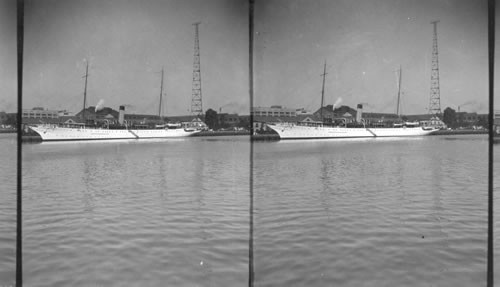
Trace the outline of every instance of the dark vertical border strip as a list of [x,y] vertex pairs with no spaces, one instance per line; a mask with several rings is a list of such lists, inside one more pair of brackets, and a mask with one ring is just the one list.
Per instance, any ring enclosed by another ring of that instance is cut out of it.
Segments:
[[17,114],[17,220],[16,256],[16,286],[21,287],[23,283],[22,260],[22,108],[23,66],[23,50],[24,28],[24,0],[18,0],[17,3],[17,71],[18,89],[17,93],[18,97]]
[[493,234],[493,152],[494,130],[494,68],[495,60],[494,62],[495,39],[495,0],[488,0],[488,40],[489,80],[489,143],[488,145],[489,149],[488,176],[488,234],[487,277],[487,286],[492,287],[494,286],[494,262],[493,251],[494,247]]
[[253,151],[253,142],[252,138],[254,133],[253,125],[254,127],[254,122],[252,110],[253,106],[253,45],[254,37],[253,39],[254,31],[254,0],[249,0],[249,86],[250,108],[250,154],[249,189],[250,200],[249,237],[249,276],[248,287],[254,287],[254,267],[253,260],[254,262],[253,243],[253,203],[254,199],[253,192]]

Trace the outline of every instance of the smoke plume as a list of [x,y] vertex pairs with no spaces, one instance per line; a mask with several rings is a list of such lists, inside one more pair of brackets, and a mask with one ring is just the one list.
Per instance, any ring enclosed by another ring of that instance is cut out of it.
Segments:
[[95,112],[99,111],[99,110],[103,109],[104,101],[103,99],[100,99],[95,108]]
[[335,102],[333,105],[333,109],[334,109],[342,102],[342,98],[340,96]]

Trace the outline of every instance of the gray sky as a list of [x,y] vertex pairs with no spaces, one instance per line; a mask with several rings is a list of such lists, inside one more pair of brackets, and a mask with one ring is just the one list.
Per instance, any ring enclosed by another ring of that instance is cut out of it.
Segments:
[[181,0],[171,1],[153,0],[149,1],[123,0],[27,0],[25,6],[24,95],[23,104],[25,108],[40,106],[50,109],[67,109],[74,112],[80,111],[83,105],[85,61],[90,61],[87,97],[87,106],[94,106],[102,99],[105,105],[117,109],[119,105],[126,104],[128,112],[156,114],[158,110],[162,65],[165,70],[164,86],[166,106],[165,115],[190,114],[194,47],[194,22],[201,21],[200,34],[203,110],[211,109],[249,114],[248,75],[248,6],[245,0]]
[[[441,102],[441,108],[462,106],[461,110],[487,112],[487,1],[447,0],[313,0],[256,0],[255,23],[255,106],[279,104],[295,108],[304,107],[314,111],[320,106],[321,74],[324,60],[328,60],[328,73],[326,85],[326,103],[331,104],[342,97],[342,103],[352,106],[364,102],[366,111],[395,112],[397,95],[396,71],[401,64],[403,71],[402,113],[426,113],[429,103],[432,42],[432,20],[438,19]],[[66,109],[76,112],[82,108],[85,60],[90,59],[90,73],[88,89],[88,105],[94,105],[103,98],[105,106],[116,107],[126,103],[130,112],[157,113],[161,66],[165,68],[166,115],[186,114],[190,107],[194,37],[193,22],[201,21],[200,34],[203,99],[203,109],[222,107],[222,111],[248,114],[248,6],[245,0],[184,0],[170,1],[82,0],[32,1],[25,2],[24,97],[24,108],[40,106],[51,109]],[[14,0],[0,0],[0,110],[15,111],[17,98],[16,83],[16,25]]]
[[495,12],[496,17],[495,22],[495,49],[494,82],[494,110],[500,110],[500,96],[498,96],[500,93],[497,91],[500,91],[500,18],[499,20],[500,12],[500,7],[499,3],[496,3]]
[[16,1],[10,0],[0,0],[0,111],[15,112],[17,108],[17,60],[16,29]]
[[257,1],[255,15],[255,57],[256,85],[254,102],[256,107],[278,104],[293,108],[304,107],[312,111],[320,107],[323,63],[327,60],[327,74],[325,104],[332,104],[340,97],[343,104],[353,107],[358,103],[365,103],[365,111],[380,112],[395,112],[397,100],[396,70],[402,65],[402,114],[426,113],[429,105],[433,31],[432,20],[440,20],[438,27],[441,109],[450,106],[456,110],[458,105],[462,105],[461,111],[488,112],[487,71],[487,1],[451,0],[389,0],[385,1],[363,0],[354,1],[350,0],[269,0]]

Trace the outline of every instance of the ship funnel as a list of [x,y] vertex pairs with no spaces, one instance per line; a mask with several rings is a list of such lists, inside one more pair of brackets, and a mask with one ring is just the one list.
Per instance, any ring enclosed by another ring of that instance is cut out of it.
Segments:
[[358,104],[357,106],[356,121],[356,122],[360,123],[362,118],[362,114],[363,106],[362,104]]
[[119,114],[118,121],[120,125],[123,125],[124,121],[125,110],[125,106],[120,106],[119,109]]

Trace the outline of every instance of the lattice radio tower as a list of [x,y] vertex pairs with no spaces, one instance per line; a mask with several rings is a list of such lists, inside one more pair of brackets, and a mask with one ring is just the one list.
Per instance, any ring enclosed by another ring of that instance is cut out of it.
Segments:
[[199,27],[198,27],[201,22],[198,22],[193,24],[195,27],[195,35],[194,56],[193,71],[192,94],[191,111],[193,115],[195,115],[199,117],[202,116],[203,111],[202,106],[201,76],[200,54],[199,39]]
[[432,21],[434,34],[433,35],[433,48],[432,57],[431,86],[430,93],[429,110],[428,108],[429,114],[436,115],[441,115],[440,98],[439,74],[438,52],[437,31],[437,23],[440,21]]

